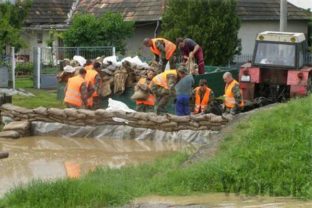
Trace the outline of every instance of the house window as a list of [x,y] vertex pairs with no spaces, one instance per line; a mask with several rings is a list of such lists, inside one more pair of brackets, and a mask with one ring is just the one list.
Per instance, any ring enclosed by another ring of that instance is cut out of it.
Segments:
[[37,35],[37,42],[38,44],[42,44],[43,40],[43,33],[42,32],[38,32]]

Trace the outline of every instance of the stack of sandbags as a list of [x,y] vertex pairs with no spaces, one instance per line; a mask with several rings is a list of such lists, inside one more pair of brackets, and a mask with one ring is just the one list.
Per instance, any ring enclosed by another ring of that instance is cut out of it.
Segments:
[[42,107],[30,110],[14,106],[10,104],[6,104],[1,107],[1,115],[9,117],[16,121],[23,120],[34,121],[55,122],[78,126],[87,126],[85,125],[95,126],[108,124],[115,125],[126,125],[139,128],[146,128],[155,129],[172,132],[182,130],[207,130],[218,131],[231,119],[229,118],[212,114],[201,115],[181,116],[177,116],[168,114],[160,116],[153,113],[143,113],[130,111],[128,112],[119,110],[114,111],[110,110],[99,109],[95,111],[87,110],[47,108]]
[[11,122],[4,126],[2,132],[0,132],[0,138],[17,138],[26,136],[30,136],[30,123],[28,120],[25,120],[21,121],[15,121]]
[[[141,77],[146,77],[149,69],[153,69],[154,71],[159,72],[159,66],[157,63],[153,63],[150,65],[140,60],[139,56],[131,57],[127,57],[118,62],[118,56],[112,56],[106,57],[102,56],[92,60],[93,62],[98,61],[101,65],[101,69],[99,72],[103,82],[101,91],[101,95],[104,97],[111,95],[112,93],[117,94],[123,94],[126,88],[134,87]],[[85,58],[81,56],[74,56],[72,60],[66,59],[62,62],[63,70],[58,76],[58,81],[66,83],[69,77],[76,75],[81,67],[83,67],[86,62]]]

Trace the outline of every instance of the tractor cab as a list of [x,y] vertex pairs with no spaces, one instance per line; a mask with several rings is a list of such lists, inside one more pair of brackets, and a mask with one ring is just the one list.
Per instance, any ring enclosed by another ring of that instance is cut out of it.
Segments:
[[258,34],[256,38],[254,52],[252,62],[244,64],[240,67],[239,76],[240,87],[242,91],[243,97],[246,103],[258,103],[259,100],[269,103],[280,102],[288,99],[292,97],[305,96],[312,90],[312,74],[311,76],[312,67],[307,66],[305,61],[307,50],[307,42],[304,33],[277,32],[267,31]]
[[252,64],[255,66],[266,68],[271,68],[273,67],[285,69],[293,68],[298,69],[304,66],[305,62],[306,53],[307,45],[305,37],[303,33],[295,33],[277,32],[273,32],[267,31],[257,35],[254,53]]

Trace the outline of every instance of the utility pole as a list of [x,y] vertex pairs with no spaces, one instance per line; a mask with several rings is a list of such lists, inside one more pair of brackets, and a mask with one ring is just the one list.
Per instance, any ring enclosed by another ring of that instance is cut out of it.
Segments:
[[287,4],[287,0],[280,0],[280,32],[285,32],[287,29],[287,21],[288,11]]

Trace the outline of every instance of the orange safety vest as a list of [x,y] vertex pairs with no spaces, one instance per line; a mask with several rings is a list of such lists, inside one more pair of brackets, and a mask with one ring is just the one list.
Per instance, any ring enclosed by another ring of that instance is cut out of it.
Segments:
[[177,71],[175,70],[167,70],[157,75],[152,79],[152,83],[162,87],[166,89],[169,89],[167,77],[169,75],[173,75],[177,77]]
[[[224,97],[225,96],[224,104],[227,108],[231,108],[230,109],[234,107],[236,102],[235,101],[234,95],[233,95],[232,91],[233,87],[237,84],[240,84],[235,80],[234,79],[231,83],[226,85],[225,88],[225,93]],[[242,98],[241,104],[240,102],[240,107],[243,107],[244,103]]]
[[85,83],[85,80],[80,76],[78,75],[68,79],[67,89],[65,95],[64,102],[77,107],[81,107],[83,104],[82,97],[81,99],[81,94],[80,90],[83,83]]
[[[155,104],[155,97],[154,95],[150,93],[147,99],[145,100],[136,100],[136,104],[139,105],[144,104],[142,105],[154,106]],[[146,84],[147,86],[147,79],[145,78],[141,78],[138,83],[139,84],[145,85]]]
[[211,94],[211,89],[207,87],[205,87],[205,93],[203,98],[201,101],[200,92],[199,94],[200,90],[201,87],[197,87],[196,89],[195,87],[195,106],[194,113],[198,114],[201,108],[201,111],[206,108],[209,102],[210,92]]
[[86,71],[89,70],[93,69],[93,65],[91,64],[89,65],[88,65],[84,67]]
[[150,40],[152,40],[152,46],[150,48],[151,51],[155,54],[159,56],[160,56],[161,52],[159,50],[156,45],[156,41],[160,40],[164,41],[165,44],[166,58],[168,61],[174,53],[176,49],[176,45],[173,43],[163,38],[155,38]]
[[[98,74],[98,72],[89,67],[89,69],[85,71],[87,71],[85,78],[85,80],[87,84],[88,90],[90,85],[93,86],[95,85],[95,79]],[[98,95],[96,91],[92,94],[92,96],[88,98],[88,106],[93,106],[93,97],[97,97]]]

